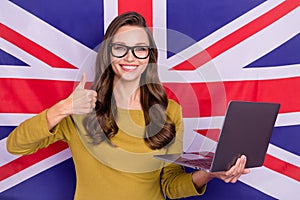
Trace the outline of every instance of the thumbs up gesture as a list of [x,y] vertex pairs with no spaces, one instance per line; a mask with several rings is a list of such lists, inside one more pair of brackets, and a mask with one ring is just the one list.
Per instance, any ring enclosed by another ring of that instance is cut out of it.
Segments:
[[78,85],[69,97],[67,98],[71,104],[71,113],[69,114],[86,114],[91,112],[95,107],[96,102],[97,98],[97,94],[96,91],[87,89],[85,89],[85,85],[87,80],[86,75],[85,73],[84,73]]

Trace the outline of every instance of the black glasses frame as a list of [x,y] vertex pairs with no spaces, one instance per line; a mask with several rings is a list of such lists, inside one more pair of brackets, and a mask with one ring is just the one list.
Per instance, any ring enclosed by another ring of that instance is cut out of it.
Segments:
[[[150,53],[150,51],[153,49],[149,46],[144,45],[132,46],[130,47],[122,44],[112,43],[110,43],[109,46],[110,47],[110,51],[111,55],[117,58],[121,58],[126,56],[127,55],[129,50],[131,51],[134,56],[135,57],[139,59],[145,59],[149,57]],[[126,51],[123,56],[118,56],[114,54],[113,53],[112,47],[114,47],[112,46],[116,45],[124,47],[126,50]],[[136,48],[147,48],[148,50],[148,54],[144,57],[140,57],[136,55],[134,49]]]

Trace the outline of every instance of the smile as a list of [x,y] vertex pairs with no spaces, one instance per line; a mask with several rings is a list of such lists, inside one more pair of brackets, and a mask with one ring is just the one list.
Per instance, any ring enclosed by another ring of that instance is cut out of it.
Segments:
[[123,70],[126,71],[130,71],[134,70],[138,68],[138,65],[120,65]]

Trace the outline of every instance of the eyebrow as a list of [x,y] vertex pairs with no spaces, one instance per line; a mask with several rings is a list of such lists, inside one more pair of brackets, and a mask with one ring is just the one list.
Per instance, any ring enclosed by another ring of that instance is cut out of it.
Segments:
[[[143,42],[138,42],[140,43],[136,43],[135,45],[132,46],[149,46],[151,45]],[[117,42],[111,42],[115,44],[119,44],[123,45],[128,46],[125,42],[119,42],[115,41]]]

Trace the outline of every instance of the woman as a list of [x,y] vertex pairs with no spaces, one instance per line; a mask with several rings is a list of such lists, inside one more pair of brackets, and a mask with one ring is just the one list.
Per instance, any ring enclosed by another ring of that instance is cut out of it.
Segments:
[[166,194],[171,199],[204,194],[207,182],[213,178],[218,178],[228,182],[236,182],[241,175],[249,172],[244,168],[247,159],[243,156],[238,159],[235,165],[226,172],[209,173],[202,171],[198,171],[187,174],[181,166],[173,164],[164,164],[160,161],[153,158],[153,155],[174,152],[182,152],[182,125],[181,108],[177,103],[167,98],[165,91],[158,78],[157,65],[157,50],[153,37],[142,16],[134,12],[129,12],[116,17],[108,28],[98,53],[95,75],[92,90],[84,89],[86,78],[84,74],[79,84],[70,96],[37,115],[19,125],[9,136],[7,140],[8,151],[15,154],[30,154],[59,140],[67,142],[70,148],[75,165],[77,185],[74,199],[78,200],[109,199],[164,199]]

